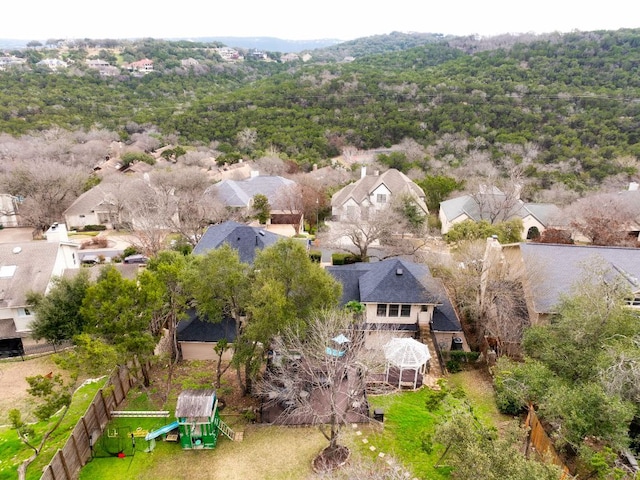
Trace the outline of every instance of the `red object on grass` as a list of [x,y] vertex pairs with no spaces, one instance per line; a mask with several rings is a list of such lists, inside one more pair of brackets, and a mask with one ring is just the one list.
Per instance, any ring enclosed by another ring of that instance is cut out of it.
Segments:
[[123,452],[119,452],[117,455],[118,458],[125,458],[125,454]]

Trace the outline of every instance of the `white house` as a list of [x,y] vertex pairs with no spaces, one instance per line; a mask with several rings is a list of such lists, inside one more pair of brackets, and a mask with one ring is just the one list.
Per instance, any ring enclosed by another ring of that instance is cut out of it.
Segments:
[[55,225],[46,233],[48,241],[31,241],[0,244],[0,356],[9,355],[11,351],[22,350],[24,345],[36,343],[30,336],[30,325],[34,317],[27,300],[27,293],[32,292],[46,294],[50,288],[54,278],[62,276],[65,269],[79,268],[80,264],[78,256],[79,245],[66,240],[66,230],[63,225]]

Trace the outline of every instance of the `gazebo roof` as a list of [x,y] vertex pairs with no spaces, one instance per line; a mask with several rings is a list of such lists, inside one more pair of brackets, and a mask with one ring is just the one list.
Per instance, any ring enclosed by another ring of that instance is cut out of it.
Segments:
[[400,368],[415,369],[422,367],[431,357],[428,347],[424,344],[412,338],[393,338],[383,346],[386,360],[390,363]]

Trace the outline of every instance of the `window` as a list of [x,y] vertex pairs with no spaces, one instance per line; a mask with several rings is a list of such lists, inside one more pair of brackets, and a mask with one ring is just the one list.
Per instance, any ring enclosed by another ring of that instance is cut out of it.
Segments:
[[403,317],[410,317],[411,309],[411,305],[402,305],[401,308],[400,316]]
[[385,304],[378,304],[377,307],[377,316],[379,317],[383,317],[387,315],[387,305]]
[[389,305],[389,317],[398,317],[399,315],[399,311],[400,305],[396,304],[393,304]]
[[387,201],[387,195],[385,194],[377,194],[376,198],[376,202],[379,203],[386,203]]

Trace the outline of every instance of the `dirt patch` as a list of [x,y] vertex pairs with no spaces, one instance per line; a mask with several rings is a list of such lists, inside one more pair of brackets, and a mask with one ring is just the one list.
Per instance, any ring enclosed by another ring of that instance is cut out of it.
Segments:
[[26,377],[34,376],[39,374],[45,375],[50,372],[57,373],[61,371],[54,363],[51,356],[45,356],[22,361],[4,361],[0,362],[0,383],[2,390],[2,395],[0,395],[0,425],[5,425],[9,423],[8,416],[8,411],[13,408],[17,408],[23,412],[23,417],[27,417],[33,406],[33,399],[27,391],[28,385]]
[[191,389],[215,388],[220,401],[224,403],[226,414],[233,413],[242,414],[248,410],[257,410],[259,405],[256,399],[250,396],[243,396],[235,370],[230,367],[223,375],[220,388],[216,388],[215,382],[216,378],[216,361],[209,361],[200,360],[196,361],[183,361],[174,366],[171,381],[171,388],[167,390],[170,365],[166,362],[157,362],[151,369],[151,388],[148,393],[153,404],[160,408],[172,410],[175,406],[178,395],[182,390]]

